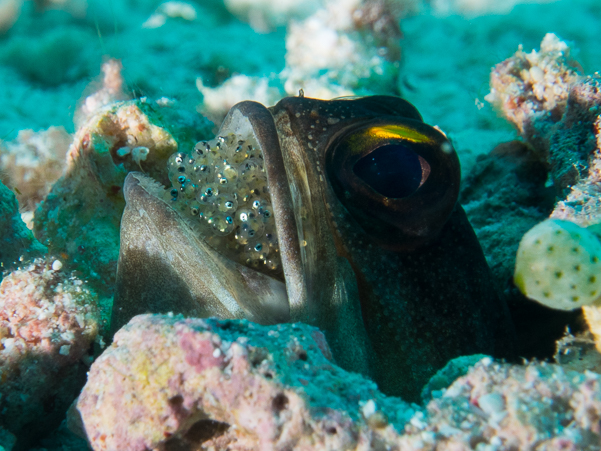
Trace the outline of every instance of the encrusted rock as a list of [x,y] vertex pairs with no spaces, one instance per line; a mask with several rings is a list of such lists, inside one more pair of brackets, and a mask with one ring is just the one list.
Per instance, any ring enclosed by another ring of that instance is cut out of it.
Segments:
[[16,436],[20,449],[28,449],[25,445],[34,441],[57,426],[64,416],[66,410],[85,382],[90,348],[99,331],[100,317],[96,294],[89,290],[84,282],[69,273],[53,269],[55,259],[46,260],[36,259],[33,263],[9,273],[0,285],[0,423]]
[[0,182],[0,280],[2,271],[15,266],[21,257],[33,257],[41,255],[47,251],[46,247],[41,245],[34,237],[32,233],[24,224],[19,213],[19,207],[16,199],[14,193]]
[[242,320],[188,319],[171,315],[139,315],[118,332],[112,345],[92,366],[87,384],[70,413],[70,427],[85,435],[94,450],[199,449],[260,450],[322,450],[467,451],[562,450],[595,451],[601,446],[601,396],[600,375],[567,370],[558,365],[532,362],[524,365],[497,363],[488,357],[476,356],[457,359],[433,381],[427,394],[433,398],[424,409],[381,394],[372,382],[358,375],[343,371],[329,360],[329,352],[323,336],[316,328],[299,324],[261,326]]
[[243,320],[188,319],[171,315],[139,315],[115,335],[113,343],[92,366],[87,383],[76,405],[93,450],[197,449],[206,448],[238,450],[260,449],[335,450],[377,447],[381,444],[390,444],[418,408],[396,398],[386,397],[378,391],[375,384],[359,375],[344,371],[328,360],[330,354],[323,335],[316,328],[300,324],[284,324],[270,327],[260,326]]
[[564,369],[558,365],[532,362],[525,365],[498,364],[486,357],[477,364],[464,376],[455,381],[442,395],[429,403],[426,414],[417,413],[398,442],[402,450],[442,451],[493,450],[499,451],[522,450],[546,450],[592,451],[600,449],[601,443],[599,420],[601,413],[601,393],[600,376],[590,372],[581,373]]
[[521,45],[515,55],[495,66],[491,74],[491,92],[486,96],[486,100],[497,106],[508,120],[514,124],[522,135],[529,138],[536,134],[541,125],[536,123],[542,120],[556,122],[561,118],[565,110],[570,87],[578,78],[578,73],[572,60],[569,59],[570,48],[553,33],[547,33],[542,41],[539,51],[534,50],[528,54],[524,52]]
[[142,171],[159,181],[167,183],[167,158],[181,146],[190,146],[208,133],[209,125],[206,120],[184,111],[165,99],[155,102],[144,98],[130,101],[114,101],[122,96],[121,89],[120,63],[110,61],[103,66],[104,76],[100,89],[86,98],[76,118],[80,126],[68,151],[66,173],[54,185],[51,191],[35,213],[34,230],[41,242],[47,245],[52,253],[64,255],[66,264],[83,272],[101,295],[109,297],[114,283],[119,244],[119,225],[125,204],[122,188],[125,177],[130,170]]

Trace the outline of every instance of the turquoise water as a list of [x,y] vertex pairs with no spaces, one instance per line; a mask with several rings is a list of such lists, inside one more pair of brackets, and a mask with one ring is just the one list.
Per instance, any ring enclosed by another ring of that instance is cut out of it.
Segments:
[[[427,124],[439,127],[453,143],[461,163],[461,176],[467,179],[482,167],[477,158],[488,153],[499,144],[519,138],[517,131],[486,101],[491,67],[514,54],[520,45],[526,53],[538,48],[546,33],[553,32],[570,46],[572,59],[582,74],[592,74],[601,68],[601,48],[597,43],[601,24],[601,0],[590,0],[523,3],[499,11],[497,2],[439,2],[393,1],[382,32],[378,20],[343,21],[349,11],[323,8],[317,0],[302,8],[276,4],[210,0],[185,3],[149,1],[95,1],[89,0],[41,1],[0,0],[0,178],[18,197],[24,222],[31,221],[33,210],[61,173],[69,140],[77,130],[77,117],[88,97],[102,87],[101,65],[112,58],[122,61],[123,98],[159,100],[189,113],[207,134],[208,125],[196,114],[205,116],[215,123],[214,132],[230,107],[241,100],[257,100],[269,106],[301,89],[307,98],[375,94],[400,95],[416,106]],[[20,436],[17,449],[86,450],[84,442],[68,432],[65,425],[45,429],[46,416],[41,412],[29,437],[27,424],[13,431],[0,428],[0,446],[11,450],[11,433]],[[474,203],[467,209],[502,292],[518,300],[507,279],[511,267],[495,251],[495,247],[517,247],[516,236],[495,241],[503,233]],[[20,176],[22,168],[47,160],[57,160],[52,172],[42,170],[48,186],[28,195],[36,177]],[[523,329],[533,315],[549,315],[555,334],[562,333],[566,323],[576,327],[581,320],[576,316],[562,317],[537,310],[532,313],[529,306],[516,326]],[[519,329],[518,336],[535,341],[526,357],[551,358],[553,343],[543,332],[533,337]],[[43,133],[53,126],[61,128],[53,139]],[[38,136],[25,144],[24,129]],[[37,152],[24,153],[26,145],[37,147]],[[80,252],[66,245],[64,254]],[[178,127],[187,126],[181,115]]]

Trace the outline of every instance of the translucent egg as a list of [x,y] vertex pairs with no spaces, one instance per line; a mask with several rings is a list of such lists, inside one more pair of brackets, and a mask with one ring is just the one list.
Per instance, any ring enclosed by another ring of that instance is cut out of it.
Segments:
[[188,180],[187,179],[186,183],[182,184],[179,190],[179,197],[180,199],[191,200],[196,198],[197,196],[198,189],[198,185],[192,183]]
[[266,233],[265,236],[265,241],[267,242],[271,249],[277,249],[278,247],[278,241],[276,236],[275,233]]
[[280,262],[279,258],[268,258],[265,262],[265,268],[271,271],[275,271],[279,270],[280,266]]
[[185,166],[185,161],[187,157],[187,154],[183,152],[176,152],[170,156],[167,162],[168,171],[169,170],[174,169],[177,171],[179,167],[184,166]]
[[201,157],[207,158],[209,155],[211,151],[211,147],[209,143],[205,141],[201,141],[196,144],[193,151],[194,155],[198,158],[203,158]]
[[216,199],[214,203],[215,207],[219,212],[231,214],[232,216],[235,215],[236,210],[238,206],[238,202],[234,195],[228,193],[220,194]]
[[207,183],[198,191],[197,200],[202,204],[210,203],[214,203],[216,199],[220,192],[220,188],[218,184],[214,183]]
[[191,202],[189,205],[189,212],[191,216],[195,217],[199,217],[201,210],[202,207],[201,206],[198,202]]
[[238,224],[248,224],[252,228],[256,230],[262,230],[263,224],[258,214],[254,210],[250,209],[238,209],[236,217]]
[[227,155],[229,160],[234,164],[240,164],[250,157],[250,151],[252,150],[252,146],[245,143],[246,142],[241,140],[237,142],[235,146],[230,147]]
[[258,237],[261,234],[247,223],[243,223],[236,228],[235,238],[239,244],[246,245],[252,240]]
[[269,244],[264,240],[252,240],[246,245],[245,250],[247,256],[254,260],[257,259],[265,261],[269,255],[270,249]]
[[168,173],[172,186],[162,197],[184,216],[198,224],[204,239],[216,250],[241,263],[263,271],[282,271],[275,225],[263,158],[252,138],[242,139],[232,133],[207,141],[198,142],[190,153],[178,152],[171,156],[168,163]]
[[216,213],[208,218],[208,223],[211,227],[214,232],[219,235],[229,235],[234,230],[235,226],[234,221],[232,216],[224,213]]
[[179,195],[179,191],[175,188],[171,188],[164,191],[162,197],[166,202],[172,203],[177,201]]
[[245,161],[240,165],[239,169],[242,180],[247,183],[258,177],[263,176],[264,171],[263,168],[263,163],[261,159],[255,158],[250,158]]
[[227,184],[234,187],[237,183],[239,175],[238,169],[228,163],[223,166],[217,174],[218,181],[221,185]]
[[264,198],[257,198],[252,203],[252,208],[256,211],[263,222],[267,223],[271,221],[273,216],[272,212],[272,208],[268,201]]
[[[183,152],[176,152],[169,157],[167,164],[168,172],[171,179],[177,175],[187,175],[192,170],[194,161],[189,155]],[[192,164],[189,163],[192,159]]]

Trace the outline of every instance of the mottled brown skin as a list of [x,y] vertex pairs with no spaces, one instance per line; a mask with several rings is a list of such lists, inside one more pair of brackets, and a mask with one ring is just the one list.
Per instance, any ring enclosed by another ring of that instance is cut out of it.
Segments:
[[[477,240],[461,207],[456,203],[459,186],[459,162],[444,134],[424,124],[416,108],[403,100],[383,95],[359,99],[325,101],[300,97],[284,99],[270,109],[253,102],[243,102],[232,108],[219,133],[252,133],[263,151],[282,257],[290,321],[303,321],[324,330],[336,362],[346,369],[370,375],[384,392],[417,402],[424,383],[452,357],[477,353],[511,357],[514,333],[505,305],[491,287],[491,275]],[[409,147],[428,164],[429,172],[415,192],[403,198],[387,198],[372,190],[365,182],[354,177],[343,145],[350,134],[364,126],[394,124],[425,138]],[[145,246],[129,247],[128,242],[150,242],[130,236],[149,228],[125,219],[159,221],[170,213],[168,204],[153,202],[152,212],[139,213],[149,201],[137,202],[135,214],[126,212],[122,224],[122,245],[119,266],[130,272],[119,275],[112,327],[129,319],[117,313],[128,303],[128,316],[163,298],[160,283],[147,291],[141,283],[132,291],[130,281],[150,257],[161,264],[146,265],[146,271],[170,265],[167,256],[178,252],[155,231],[150,234],[161,245],[150,251]],[[223,296],[216,289],[207,295],[206,286],[196,289],[197,282],[177,271],[177,282],[201,301]],[[168,235],[186,236],[185,222],[172,221]],[[202,261],[185,261],[191,275],[207,269]],[[255,301],[245,298],[240,301],[247,318],[257,314],[247,307]],[[229,280],[227,265],[222,265],[222,280]],[[145,280],[160,280],[161,275],[145,274]],[[239,286],[234,292],[243,297],[249,291]],[[136,194],[127,188],[135,176],[129,176],[124,191]],[[265,315],[264,323],[282,321]],[[199,247],[192,237],[188,245]],[[189,309],[180,313],[195,313]]]

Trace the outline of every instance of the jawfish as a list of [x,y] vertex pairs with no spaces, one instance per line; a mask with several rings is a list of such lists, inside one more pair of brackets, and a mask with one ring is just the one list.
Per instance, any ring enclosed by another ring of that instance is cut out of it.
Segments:
[[167,165],[172,186],[167,189],[142,173],[129,173],[124,186],[126,205],[121,224],[121,243],[111,328],[115,331],[136,314],[174,312],[196,317],[243,318],[262,324],[299,321],[316,326],[324,332],[337,365],[373,378],[383,392],[417,402],[424,383],[453,357],[478,353],[507,357],[512,356],[514,331],[504,302],[491,286],[492,276],[475,235],[459,202],[460,164],[451,142],[440,130],[424,123],[416,108],[401,98],[382,96],[324,101],[301,96],[285,98],[270,108],[249,100],[232,107],[214,140],[197,144],[196,148],[174,154]]

